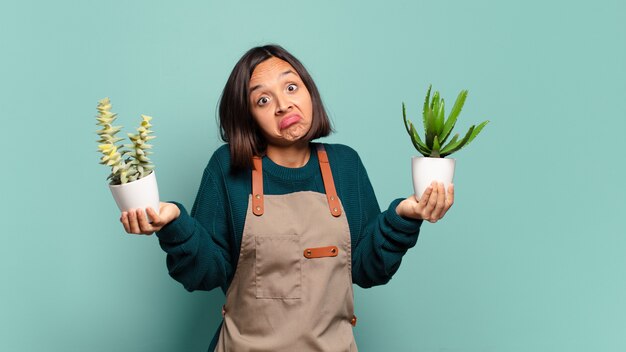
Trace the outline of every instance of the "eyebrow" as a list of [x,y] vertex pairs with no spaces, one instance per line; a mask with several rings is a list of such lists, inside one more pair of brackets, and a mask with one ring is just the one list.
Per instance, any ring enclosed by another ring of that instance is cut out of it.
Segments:
[[[293,70],[289,69],[290,70],[285,71],[279,75],[279,78],[285,76],[289,74],[294,74],[295,76],[295,72]],[[252,92],[264,86],[262,85],[258,84],[260,85],[256,85],[249,90],[249,94],[252,94]]]

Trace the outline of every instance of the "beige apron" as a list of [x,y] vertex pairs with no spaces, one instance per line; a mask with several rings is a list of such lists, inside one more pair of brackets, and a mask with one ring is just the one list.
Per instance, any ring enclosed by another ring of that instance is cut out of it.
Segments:
[[353,335],[352,328],[355,324],[351,270],[351,243],[348,223],[336,193],[326,153],[320,143],[317,152],[327,195],[309,191],[297,192],[285,195],[263,195],[262,163],[260,158],[254,157],[253,183],[236,272],[227,292],[223,312],[224,320],[215,352],[266,352],[297,351],[352,352],[357,350]]

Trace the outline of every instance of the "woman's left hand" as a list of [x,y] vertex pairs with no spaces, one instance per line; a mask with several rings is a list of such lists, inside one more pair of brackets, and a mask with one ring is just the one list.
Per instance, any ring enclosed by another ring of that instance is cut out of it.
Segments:
[[413,194],[398,204],[396,211],[400,216],[415,219],[422,219],[434,223],[441,219],[446,213],[452,205],[454,201],[454,188],[452,184],[448,187],[446,196],[443,183],[433,182],[424,192],[418,202]]

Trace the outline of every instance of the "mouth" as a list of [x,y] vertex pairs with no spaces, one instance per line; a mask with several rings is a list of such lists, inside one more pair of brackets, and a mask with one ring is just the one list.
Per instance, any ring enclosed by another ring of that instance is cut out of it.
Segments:
[[283,130],[297,123],[302,119],[300,115],[296,114],[292,114],[287,116],[280,120],[279,125],[280,130]]

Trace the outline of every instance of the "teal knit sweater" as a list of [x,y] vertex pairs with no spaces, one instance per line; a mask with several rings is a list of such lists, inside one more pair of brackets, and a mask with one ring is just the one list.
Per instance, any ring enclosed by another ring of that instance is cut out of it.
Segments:
[[[180,216],[157,232],[161,247],[167,254],[167,265],[170,275],[188,290],[211,290],[219,286],[226,293],[236,269],[248,203],[248,198],[251,193],[251,170],[234,173],[230,172],[230,155],[228,145],[222,145],[213,155],[205,169],[196,199],[189,216],[183,205],[174,202],[181,210]],[[345,211],[350,229],[352,250],[352,281],[363,288],[387,283],[397,270],[406,251],[415,245],[422,221],[402,218],[394,211],[401,199],[394,200],[386,211],[381,212],[366,171],[357,153],[349,147],[338,144],[325,144],[337,192]],[[265,194],[277,195],[303,191],[325,192],[314,144],[311,143],[311,156],[306,165],[300,168],[289,168],[280,166],[267,157],[263,157],[263,188]]]

